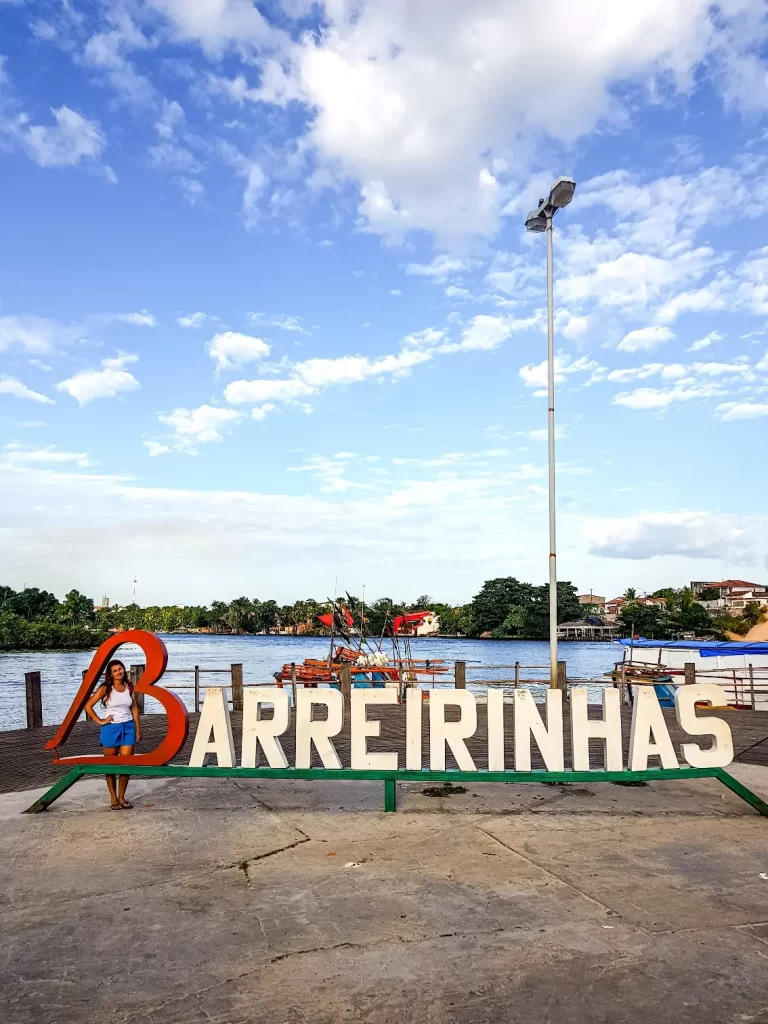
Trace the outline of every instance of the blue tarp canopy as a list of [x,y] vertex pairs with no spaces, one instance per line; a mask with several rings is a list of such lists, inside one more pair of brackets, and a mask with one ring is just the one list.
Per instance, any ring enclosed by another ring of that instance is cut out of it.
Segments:
[[617,641],[625,647],[644,648],[656,648],[686,650],[695,650],[703,657],[754,656],[760,655],[768,656],[768,642],[708,641],[682,640],[677,641],[649,640],[644,638],[634,639],[625,638]]

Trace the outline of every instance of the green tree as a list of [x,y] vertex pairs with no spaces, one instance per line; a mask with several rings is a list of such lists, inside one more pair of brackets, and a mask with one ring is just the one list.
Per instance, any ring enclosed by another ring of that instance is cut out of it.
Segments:
[[637,599],[637,592],[635,588],[631,587],[627,588],[622,596],[627,603],[634,603]]
[[[700,592],[698,596],[698,601],[715,601],[720,599],[720,592],[717,588],[707,587]],[[654,596],[658,596],[655,593]],[[665,594],[661,596],[667,596]]]
[[232,630],[237,632],[242,631],[248,631],[249,625],[253,631],[253,608],[252,603],[249,598],[242,596],[230,602],[225,616],[225,620]]
[[699,634],[711,632],[711,620],[705,608],[696,602],[692,590],[688,588],[683,588],[666,597],[666,610],[667,628],[673,634],[688,632]]
[[36,622],[55,618],[59,603],[54,595],[46,591],[42,591],[37,588],[26,588],[9,599],[6,606],[9,611],[29,622]]
[[255,625],[257,630],[271,630],[277,627],[279,623],[279,608],[275,600],[269,600],[260,603],[256,612],[256,621]]
[[223,632],[227,627],[227,619],[228,605],[220,601],[215,601],[211,603],[210,616],[210,621],[212,629],[216,632]]
[[503,624],[512,608],[516,606],[524,607],[532,601],[534,588],[529,584],[523,583],[511,577],[486,580],[480,591],[472,600],[472,632],[476,634],[497,629]]
[[635,635],[650,639],[665,639],[669,637],[669,632],[665,614],[659,606],[633,603],[629,603],[620,609],[617,622],[621,630],[621,636],[628,637]]
[[95,614],[93,600],[82,594],[74,588],[67,594],[57,610],[57,619],[68,626],[82,625],[92,625],[95,621]]

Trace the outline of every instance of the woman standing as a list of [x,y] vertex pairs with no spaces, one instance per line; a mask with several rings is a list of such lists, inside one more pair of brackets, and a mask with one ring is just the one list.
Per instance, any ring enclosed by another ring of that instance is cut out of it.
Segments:
[[[118,754],[124,756],[133,754],[135,744],[142,738],[139,714],[132,686],[128,680],[124,664],[117,660],[111,660],[106,667],[103,685],[99,687],[86,705],[86,714],[94,721],[101,725],[100,741],[106,756]],[[120,775],[116,785],[116,775],[106,775],[112,810],[130,809],[134,806],[124,798],[130,776]],[[93,707],[100,700],[107,713],[107,718],[99,718]]]

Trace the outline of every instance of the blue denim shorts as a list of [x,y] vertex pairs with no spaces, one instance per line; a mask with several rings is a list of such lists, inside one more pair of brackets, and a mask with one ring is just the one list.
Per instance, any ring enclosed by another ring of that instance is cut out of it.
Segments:
[[135,746],[136,742],[136,732],[135,725],[133,721],[122,723],[110,723],[102,726],[100,732],[100,744],[104,747],[116,748],[122,746]]

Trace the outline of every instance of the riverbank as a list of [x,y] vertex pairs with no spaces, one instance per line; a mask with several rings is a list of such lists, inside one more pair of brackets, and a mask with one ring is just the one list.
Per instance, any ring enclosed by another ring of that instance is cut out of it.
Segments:
[[[764,820],[713,781],[660,783],[640,788],[601,786],[480,785],[450,796],[428,797],[417,783],[399,787],[397,815],[380,813],[380,783],[268,782],[202,779],[131,782],[134,811],[113,813],[106,806],[102,779],[80,783],[45,815],[23,816],[17,795],[0,796],[0,853],[4,866],[0,914],[0,1019],[20,1024],[54,1021],[58,1024],[179,1024],[361,1021],[371,1024],[466,1024],[482,1020],[537,1024],[566,1019],[574,1024],[641,1024],[660,1019],[700,1024],[704,1004],[709,1021],[760,1020],[766,1006],[768,891]],[[768,798],[767,770],[745,766],[745,782]]]

